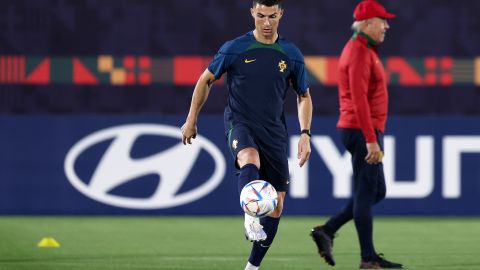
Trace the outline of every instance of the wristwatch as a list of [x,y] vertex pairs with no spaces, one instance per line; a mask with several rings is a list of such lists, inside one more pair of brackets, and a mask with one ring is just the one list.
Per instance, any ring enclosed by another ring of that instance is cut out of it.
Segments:
[[301,129],[301,134],[305,134],[309,136],[310,138],[311,136],[310,129],[303,129],[302,131]]

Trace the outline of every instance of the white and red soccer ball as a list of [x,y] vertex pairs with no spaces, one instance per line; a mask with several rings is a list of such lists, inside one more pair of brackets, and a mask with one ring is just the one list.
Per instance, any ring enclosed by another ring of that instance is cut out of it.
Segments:
[[245,185],[241,192],[240,197],[240,205],[244,212],[251,216],[256,217],[263,217],[274,211],[278,202],[277,192],[273,186],[269,183],[265,181],[261,180],[255,180]]

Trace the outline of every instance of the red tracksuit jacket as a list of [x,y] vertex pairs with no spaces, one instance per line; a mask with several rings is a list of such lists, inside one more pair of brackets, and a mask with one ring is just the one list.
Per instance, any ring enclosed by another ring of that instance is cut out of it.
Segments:
[[388,109],[388,95],[384,67],[377,54],[377,48],[375,42],[368,36],[361,32],[355,33],[345,46],[339,60],[339,76],[338,80],[340,109],[340,116],[337,124],[337,128],[348,128],[361,129],[365,137],[367,143],[376,142],[375,128],[384,132]]

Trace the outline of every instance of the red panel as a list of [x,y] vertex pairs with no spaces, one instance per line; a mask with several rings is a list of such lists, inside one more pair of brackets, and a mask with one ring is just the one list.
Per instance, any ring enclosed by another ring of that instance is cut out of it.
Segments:
[[152,62],[151,57],[147,56],[140,56],[138,62],[139,60],[139,67],[142,69],[151,69]]
[[453,84],[453,78],[452,74],[443,74],[440,79],[441,83],[441,85],[445,86],[449,86]]
[[19,79],[18,64],[18,57],[16,56],[12,56],[12,83],[18,83]]
[[85,85],[86,84],[90,85],[94,85],[98,84],[98,79],[91,72],[91,71],[86,68],[81,62],[78,58],[73,58],[73,83],[76,84],[81,84]]
[[424,64],[425,68],[429,71],[435,71],[437,67],[437,59],[434,57],[426,57],[424,60]]
[[5,60],[3,56],[0,56],[0,83],[4,83],[5,81]]
[[453,61],[452,57],[442,57],[440,61],[441,62],[440,64],[443,70],[451,70],[453,67]]
[[12,58],[10,55],[6,57],[6,75],[6,81],[9,85],[12,81]]
[[123,60],[123,65],[125,69],[129,69],[132,70],[134,69],[136,64],[135,63],[135,57],[131,56],[125,56]]
[[21,56],[19,62],[19,74],[20,74],[19,78],[19,82],[22,83],[24,82],[25,78],[25,56]]
[[425,75],[425,80],[424,78],[425,85],[432,86],[436,85],[437,81],[437,77],[436,73],[430,72]]
[[49,84],[50,82],[50,57],[46,57],[30,74],[28,74],[26,79],[25,82],[27,84]]
[[336,86],[338,81],[338,70],[339,58],[337,57],[327,57],[327,63],[326,67],[327,69],[326,74],[326,78],[325,85],[330,86]]
[[197,57],[175,57],[173,61],[173,70],[174,72],[173,77],[174,81],[174,85],[195,85],[199,77],[203,72],[206,67],[205,64],[204,58],[196,56]]
[[130,85],[136,84],[135,83],[136,81],[135,74],[134,72],[126,72],[126,77],[125,84]]
[[138,76],[139,84],[144,85],[150,85],[152,80],[151,74],[146,72],[141,72]]

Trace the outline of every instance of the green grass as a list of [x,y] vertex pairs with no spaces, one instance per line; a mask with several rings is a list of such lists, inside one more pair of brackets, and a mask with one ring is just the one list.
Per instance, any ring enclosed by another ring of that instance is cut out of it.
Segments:
[[[224,270],[243,269],[250,249],[250,244],[243,239],[243,220],[239,217],[39,217],[0,217],[0,270],[55,270],[59,269],[86,270],[158,269],[167,270],[183,269],[208,270]],[[408,269],[435,270],[471,270],[480,269],[480,218],[376,218],[374,231],[377,250],[386,254],[387,259],[404,263]],[[325,218],[303,217],[286,217],[282,219],[277,237],[262,265],[262,270],[331,269],[319,257],[312,241],[308,236],[309,228],[316,224],[325,222]],[[359,250],[354,225],[350,223],[340,230],[334,249],[338,270],[357,269],[359,261]],[[35,245],[44,237],[53,237],[61,243],[61,248],[39,248]]]

